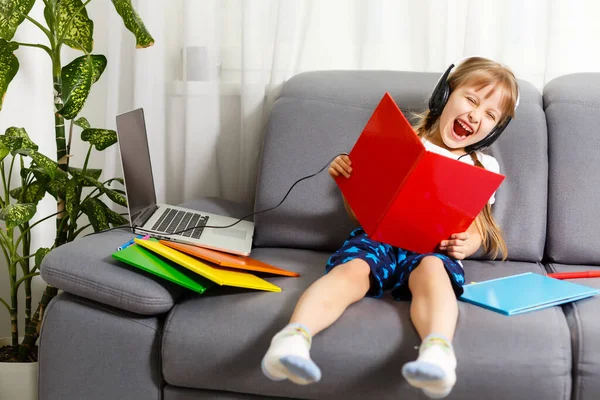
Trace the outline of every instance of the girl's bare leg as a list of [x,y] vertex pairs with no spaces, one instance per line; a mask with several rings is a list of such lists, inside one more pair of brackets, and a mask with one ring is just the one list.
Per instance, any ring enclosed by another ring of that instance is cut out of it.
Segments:
[[405,377],[411,385],[421,388],[429,396],[435,398],[443,398],[449,394],[456,380],[455,370],[456,366],[456,360],[451,343],[455,331],[458,315],[458,307],[456,297],[442,260],[434,256],[430,256],[422,259],[418,267],[414,269],[409,277],[409,288],[412,294],[411,313],[411,319],[422,341],[417,361],[405,364],[402,371]]
[[263,373],[269,378],[275,380],[289,379],[293,382],[299,384],[307,384],[320,380],[321,374],[319,369],[310,358],[309,351],[313,336],[330,326],[339,318],[348,306],[363,298],[370,286],[370,267],[364,260],[356,259],[337,266],[327,274],[316,281],[303,293],[296,306],[289,324],[272,339],[271,344],[262,362]]

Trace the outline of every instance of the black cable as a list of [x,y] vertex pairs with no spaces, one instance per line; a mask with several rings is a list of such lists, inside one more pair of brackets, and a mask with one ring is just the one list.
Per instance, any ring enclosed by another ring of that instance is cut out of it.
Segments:
[[[335,158],[341,155],[348,155],[348,153],[340,153],[332,158],[317,172],[299,179],[291,186],[281,201],[276,206],[249,214],[239,219],[235,222],[231,224],[223,226],[199,225],[191,227],[171,233],[159,232],[153,230],[138,228],[134,228],[139,231],[158,234],[162,236],[166,236],[177,235],[187,231],[199,228],[229,228],[250,217],[259,214],[276,209],[282,204],[296,185],[304,180],[309,179],[317,175],[327,168]],[[89,234],[87,236],[116,229],[125,228],[133,228],[130,226],[120,226],[117,227]]]

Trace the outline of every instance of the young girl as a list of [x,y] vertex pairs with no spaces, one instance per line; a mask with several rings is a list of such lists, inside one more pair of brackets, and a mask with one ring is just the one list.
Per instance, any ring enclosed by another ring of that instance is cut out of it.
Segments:
[[[272,380],[288,379],[297,384],[307,384],[321,380],[321,371],[311,359],[309,353],[312,337],[333,324],[342,314],[348,306],[367,296],[379,298],[388,288],[395,299],[412,299],[410,310],[411,319],[422,341],[417,360],[403,365],[402,374],[413,387],[421,388],[429,397],[442,398],[449,394],[456,380],[456,360],[452,345],[458,314],[457,297],[463,293],[464,271],[460,261],[472,255],[483,245],[484,251],[496,258],[500,250],[505,260],[507,252],[501,233],[491,214],[493,197],[466,232],[458,232],[439,244],[439,253],[419,254],[374,241],[359,227],[352,231],[349,238],[329,259],[324,276],[312,284],[303,294],[298,302],[288,325],[274,337],[262,363],[263,373]],[[422,115],[415,129],[428,150],[499,173],[499,165],[493,157],[482,153],[477,149],[490,145],[498,136],[513,116],[518,100],[518,86],[514,75],[510,70],[492,60],[475,57],[464,60],[449,76],[450,67],[432,94],[429,111]],[[340,176],[350,177],[352,165],[348,156],[339,156],[330,164],[329,173],[333,178]],[[357,222],[354,214],[344,199],[344,204],[350,217]]]

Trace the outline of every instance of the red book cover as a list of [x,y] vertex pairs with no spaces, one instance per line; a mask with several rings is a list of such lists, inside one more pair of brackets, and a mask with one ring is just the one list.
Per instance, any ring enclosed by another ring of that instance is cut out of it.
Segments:
[[368,236],[375,240],[418,253],[435,252],[439,243],[454,234],[466,231],[500,185],[505,177],[501,175],[427,150],[390,95],[386,93],[369,120],[349,155],[353,170],[349,179],[339,175],[336,179],[337,184]]

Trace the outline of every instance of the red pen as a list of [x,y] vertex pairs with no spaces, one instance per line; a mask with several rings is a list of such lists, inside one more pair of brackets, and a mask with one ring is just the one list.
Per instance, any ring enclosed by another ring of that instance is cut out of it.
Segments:
[[557,279],[567,279],[590,278],[600,278],[600,270],[595,271],[587,271],[571,272],[555,273],[551,273],[546,276],[550,277]]

